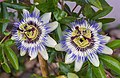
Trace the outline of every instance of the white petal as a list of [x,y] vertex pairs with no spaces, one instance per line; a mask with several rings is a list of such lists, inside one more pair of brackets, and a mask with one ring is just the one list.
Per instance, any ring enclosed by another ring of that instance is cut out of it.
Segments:
[[66,54],[65,59],[65,63],[68,64],[72,63],[76,58],[73,59],[72,57],[73,53],[69,54]]
[[36,59],[35,58],[37,57],[38,53],[37,51],[31,51],[29,52],[30,60]]
[[39,17],[40,13],[40,9],[39,11],[35,6],[33,13],[35,14],[35,17]]
[[110,41],[110,37],[105,35],[98,35],[98,37],[99,38],[95,37],[97,42],[97,40],[100,40],[101,44],[105,44],[109,42]]
[[99,59],[97,55],[94,53],[93,52],[92,56],[88,56],[89,61],[94,65],[94,66],[99,67],[99,63],[100,65],[99,60]]
[[110,40],[110,37],[108,36],[104,36],[104,39],[107,44]]
[[77,59],[75,62],[75,66],[74,71],[78,72],[81,68],[84,62],[80,59],[79,62]]
[[98,25],[98,29],[99,31],[102,27],[102,22],[99,22]]
[[103,44],[104,49],[103,49],[102,53],[112,55],[113,51],[112,49],[104,45]]
[[48,35],[46,38],[46,41],[44,41],[46,46],[54,48],[57,43],[56,42],[53,38]]
[[14,37],[14,35],[10,38],[13,40],[17,39]]
[[63,47],[62,49],[62,44],[60,43],[56,45],[55,46],[55,50],[60,51],[65,51]]
[[29,16],[29,11],[25,9],[23,9],[23,17],[26,18]]
[[50,13],[46,13],[41,16],[41,21],[43,21],[43,24],[49,23],[49,22],[51,18],[51,11]]
[[26,51],[21,49],[20,50],[20,55],[23,56],[26,54]]
[[56,21],[48,24],[49,28],[48,31],[51,32],[57,28],[58,26],[58,22]]
[[47,60],[48,60],[48,54],[45,47],[43,46],[42,46],[39,52],[44,59]]

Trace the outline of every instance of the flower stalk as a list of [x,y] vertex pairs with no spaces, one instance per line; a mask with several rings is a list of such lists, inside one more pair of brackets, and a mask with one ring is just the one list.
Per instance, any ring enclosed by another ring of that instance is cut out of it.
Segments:
[[46,60],[44,60],[44,58],[40,55],[42,54],[38,53],[38,58],[40,66],[41,72],[43,77],[48,78],[49,73],[48,70],[48,65]]

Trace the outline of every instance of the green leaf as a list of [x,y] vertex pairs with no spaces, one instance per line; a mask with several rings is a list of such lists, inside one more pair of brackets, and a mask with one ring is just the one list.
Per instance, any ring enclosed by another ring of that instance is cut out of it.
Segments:
[[5,53],[10,62],[15,69],[18,70],[19,68],[18,59],[15,53],[14,52],[9,46],[5,45],[4,47],[5,51]]
[[71,15],[69,14],[71,16],[78,18],[79,17],[78,13],[72,12],[72,14]]
[[[7,13],[7,8],[4,3],[3,1],[1,4],[1,12],[2,18],[7,19],[9,18],[8,11]],[[6,30],[8,23],[9,22],[1,24],[3,26],[1,27],[0,28],[1,32],[4,32]]]
[[49,63],[52,63],[54,60],[57,54],[58,53],[53,50],[50,50],[51,54],[50,53],[50,58],[48,60]]
[[86,78],[95,78],[95,77],[92,70],[92,64],[91,66],[89,62],[88,64],[88,67],[86,75]]
[[63,24],[67,24],[67,25],[76,20],[78,18],[75,17],[70,16],[66,17],[60,20],[59,22]]
[[40,4],[44,3],[48,0],[34,0],[35,4],[37,2]]
[[33,76],[32,74],[30,78],[44,78],[36,74],[33,74]]
[[91,19],[95,20],[99,18],[103,17],[110,13],[113,8],[109,6],[104,8],[102,9],[104,10],[98,10]]
[[11,71],[11,70],[8,64],[7,63],[3,63],[2,66],[2,67],[6,73],[10,73]]
[[11,70],[8,64],[7,65],[7,61],[5,57],[4,52],[3,46],[4,44],[0,47],[2,47],[2,53],[1,51],[2,55],[2,64],[1,62],[2,67],[5,72],[10,73],[11,71]]
[[105,1],[107,0],[99,0],[103,8],[108,7],[106,6],[111,6]]
[[69,78],[80,78],[74,73],[68,73],[67,76]]
[[66,64],[62,62],[59,62],[59,67],[61,72],[65,74],[66,74],[72,71],[71,66]]
[[89,0],[89,2],[99,9],[102,10],[103,9],[99,0]]
[[15,9],[19,9],[17,10],[21,9],[20,10],[24,9],[28,9],[30,8],[26,6],[21,4],[17,4],[4,2],[4,5],[8,7],[14,8]]
[[61,40],[62,34],[62,32],[60,24],[59,24],[56,31],[57,31],[58,36],[59,40]]
[[97,78],[106,78],[106,73],[105,75],[104,69],[101,63],[99,66],[99,67],[92,66],[93,71],[96,77]]
[[105,31],[107,31],[109,28],[108,24],[103,24],[102,26],[102,30]]
[[61,40],[62,34],[63,36],[62,32],[60,23],[59,22],[57,29],[54,31],[53,32],[52,37],[57,41]]
[[58,21],[66,17],[67,17],[67,13],[66,12],[59,9],[57,9],[57,10],[53,12],[53,14],[56,20]]
[[113,18],[101,18],[103,19],[99,19],[95,21],[102,22],[103,24],[108,23],[115,21],[115,19]]
[[3,62],[3,49],[1,45],[0,48],[0,63]]
[[82,11],[83,15],[84,15],[88,18],[92,18],[95,13],[94,9],[89,5],[87,5],[89,4],[85,5]]
[[108,43],[107,42],[107,46],[114,50],[115,49],[120,48],[120,40],[114,40],[112,41]]
[[12,33],[5,31],[2,33],[6,36],[10,35]]
[[120,74],[120,62],[112,57],[107,55],[99,55],[100,58],[107,67],[108,68],[114,71],[118,74]]
[[0,23],[6,23],[10,21],[7,19],[0,19]]
[[14,3],[17,3],[17,0],[13,0]]
[[10,40],[8,40],[3,43],[7,46],[12,46],[14,44],[14,40],[8,39]]
[[58,0],[47,0],[46,2],[40,3],[37,7],[38,9],[44,13],[47,12],[52,12],[56,10],[57,7],[58,9],[58,5],[56,4],[58,4]]

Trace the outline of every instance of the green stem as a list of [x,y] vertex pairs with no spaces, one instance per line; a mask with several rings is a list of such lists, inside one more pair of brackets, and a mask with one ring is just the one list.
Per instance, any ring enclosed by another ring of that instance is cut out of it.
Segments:
[[64,10],[64,0],[62,0],[61,3],[62,10]]
[[4,37],[0,42],[0,44],[1,44],[9,38],[10,35],[11,37],[11,34],[9,34],[9,35]]
[[7,37],[6,35],[0,42],[1,45],[5,40]]

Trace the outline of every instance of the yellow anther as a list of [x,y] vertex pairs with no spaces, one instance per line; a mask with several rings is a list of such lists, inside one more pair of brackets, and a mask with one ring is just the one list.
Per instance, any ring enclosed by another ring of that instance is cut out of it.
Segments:
[[30,40],[35,40],[39,34],[39,33],[38,29],[34,26],[33,25],[23,24],[25,25],[21,25],[20,28],[20,29],[24,31],[22,32],[18,30],[18,36],[22,35],[23,37],[22,38],[23,40],[27,40],[27,38],[32,39]]
[[90,30],[85,28],[86,27],[79,27],[79,30],[74,30],[72,33],[72,37],[76,37],[73,39],[73,41],[78,47],[83,48],[87,48],[85,47],[90,46],[90,43],[88,39],[85,38],[87,38],[91,39],[91,31]]

